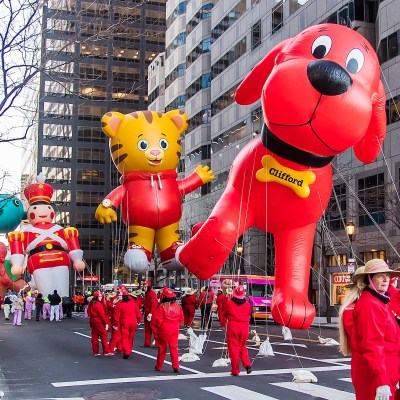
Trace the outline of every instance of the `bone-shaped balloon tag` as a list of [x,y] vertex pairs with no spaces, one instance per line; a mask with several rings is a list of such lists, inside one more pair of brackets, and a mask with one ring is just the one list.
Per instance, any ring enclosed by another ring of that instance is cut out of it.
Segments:
[[267,155],[262,158],[263,168],[257,171],[256,175],[256,179],[262,182],[274,182],[285,186],[292,189],[300,198],[307,198],[310,193],[309,185],[315,182],[316,176],[312,171],[299,171],[286,167],[281,164],[271,155]]

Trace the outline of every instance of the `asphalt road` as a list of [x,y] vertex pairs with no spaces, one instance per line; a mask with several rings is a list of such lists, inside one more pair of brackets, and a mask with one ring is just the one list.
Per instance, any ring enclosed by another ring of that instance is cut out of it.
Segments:
[[[327,346],[320,343],[318,336],[337,340],[338,330],[314,327],[307,331],[292,331],[293,341],[284,341],[279,326],[270,323],[258,325],[256,330],[262,342],[269,336],[275,356],[257,356],[259,349],[252,340],[248,342],[250,355],[253,361],[253,373],[249,375],[243,370],[239,377],[230,376],[230,367],[212,367],[213,361],[227,356],[224,334],[216,320],[209,334],[199,361],[182,363],[179,375],[174,374],[167,353],[167,360],[161,373],[154,370],[157,348],[140,348],[143,343],[143,325],[138,327],[133,354],[127,361],[121,355],[93,357],[91,352],[89,323],[80,315],[74,314],[73,318],[65,319],[60,322],[37,321],[23,321],[23,326],[14,326],[4,319],[0,319],[0,389],[3,393],[0,399],[11,400],[67,399],[74,400],[153,400],[219,400],[223,399],[240,400],[315,399],[344,400],[354,399],[354,392],[350,380],[350,360],[342,357],[335,346]],[[318,379],[317,383],[293,383],[292,371],[309,370]],[[189,339],[179,340],[179,354],[188,353]]]

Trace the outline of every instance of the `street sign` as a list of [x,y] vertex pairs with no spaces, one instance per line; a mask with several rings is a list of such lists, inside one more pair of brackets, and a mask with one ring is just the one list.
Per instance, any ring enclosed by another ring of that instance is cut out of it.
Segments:
[[347,269],[348,273],[352,273],[351,274],[355,272],[356,264],[356,260],[352,258],[349,258],[348,261],[347,265]]

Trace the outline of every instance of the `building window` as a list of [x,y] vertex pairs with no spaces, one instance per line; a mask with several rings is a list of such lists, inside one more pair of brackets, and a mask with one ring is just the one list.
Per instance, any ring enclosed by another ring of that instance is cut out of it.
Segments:
[[212,37],[215,41],[218,38],[230,27],[241,17],[246,10],[246,0],[241,0],[233,9],[229,11],[227,15],[214,27],[212,29]]
[[175,49],[180,46],[186,44],[186,32],[182,32],[177,35],[166,49],[166,58],[170,57],[170,56]]
[[77,172],[77,183],[79,184],[96,185],[104,185],[105,181],[104,172],[99,170],[85,169],[78,169]]
[[258,47],[261,43],[261,34],[262,36],[261,27],[261,21],[259,21],[251,27],[251,50],[253,50]]
[[364,263],[365,263],[373,259],[380,259],[385,261],[385,263],[387,259],[386,256],[386,250],[379,250],[371,249],[370,251],[366,252],[360,252],[360,254],[359,256]]
[[76,194],[76,205],[79,206],[96,206],[100,204],[104,197],[104,193],[102,192],[95,192],[81,191],[77,191]]
[[214,116],[227,107],[235,102],[234,97],[234,95],[239,84],[236,84],[231,88],[224,93],[219,97],[212,102],[211,109],[212,115]]
[[77,153],[77,162],[80,163],[105,164],[105,150],[103,149],[89,148],[78,148]]
[[166,112],[169,111],[176,109],[183,108],[185,107],[186,98],[185,95],[179,95],[167,106],[166,107]]
[[216,78],[222,72],[229,66],[239,59],[246,51],[246,39],[244,38],[236,44],[226,53],[214,63],[211,67],[212,79]]
[[345,183],[334,185],[333,189],[328,206],[326,210],[326,216],[325,216],[329,229],[333,231],[344,230],[344,223],[342,222],[346,220],[347,196],[347,188]]
[[43,126],[43,138],[46,139],[50,140],[71,141],[72,139],[72,127],[71,125],[67,125],[51,124],[45,123]]
[[167,27],[168,29],[172,24],[176,19],[177,19],[179,15],[182,15],[186,13],[186,7],[187,1],[183,1],[179,3],[168,17],[166,21]]
[[396,122],[400,120],[400,95],[398,95],[392,98],[391,98],[386,101],[386,108],[387,124],[395,123]]
[[91,234],[93,235],[81,235],[80,238],[81,249],[84,250],[104,250],[104,236],[95,235]]
[[359,205],[359,227],[374,225],[374,221],[379,224],[385,223],[385,186],[384,173],[379,174],[359,179],[358,180],[358,197],[370,215],[367,215],[366,211]]
[[212,2],[204,5],[201,8],[194,16],[189,22],[186,27],[186,32],[187,34],[191,33],[194,28],[203,20],[211,17],[211,13],[213,6]]
[[378,53],[379,63],[383,63],[399,55],[400,53],[400,29],[380,41],[378,49]]
[[65,189],[55,189],[54,191],[52,204],[59,206],[69,206],[71,203],[71,190]]
[[354,2],[350,2],[338,10],[336,11],[323,21],[322,22],[338,24],[351,28],[353,22],[355,18],[354,13]]
[[213,138],[211,143],[212,147],[212,154],[216,153],[224,148],[233,144],[239,140],[245,137],[247,132],[246,126],[248,121],[244,120],[227,130],[223,132],[219,135]]
[[273,7],[272,12],[272,24],[271,31],[272,29],[272,34],[276,33],[283,25],[283,1],[280,1],[277,5]]
[[225,188],[229,173],[229,171],[224,171],[216,176],[216,180],[215,178],[211,183],[211,192],[214,192],[221,189]]
[[347,265],[347,254],[339,254],[335,255],[332,255],[328,256],[328,259],[329,267],[342,267]]
[[186,100],[190,99],[193,96],[199,92],[200,90],[205,89],[211,87],[211,74],[210,72],[205,74],[200,77],[189,86],[186,89]]
[[203,40],[188,54],[186,58],[186,68],[187,68],[202,54],[210,52],[211,50],[212,39],[211,38],[207,38]]
[[87,127],[81,126],[79,127],[78,128],[78,141],[85,142],[96,142],[105,143],[106,139],[106,135],[100,129],[92,127]]
[[263,123],[263,114],[261,106],[251,111],[251,124],[252,124],[251,128],[252,132],[252,136],[255,136],[261,133],[261,131]]

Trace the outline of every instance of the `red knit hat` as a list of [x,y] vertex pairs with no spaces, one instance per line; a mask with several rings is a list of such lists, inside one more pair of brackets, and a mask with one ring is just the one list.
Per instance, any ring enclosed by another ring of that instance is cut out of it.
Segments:
[[164,287],[162,293],[163,296],[167,298],[175,298],[176,296],[173,290],[169,288]]
[[244,299],[245,297],[245,290],[243,286],[240,285],[234,289],[233,293],[233,297],[240,299]]

